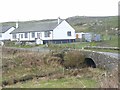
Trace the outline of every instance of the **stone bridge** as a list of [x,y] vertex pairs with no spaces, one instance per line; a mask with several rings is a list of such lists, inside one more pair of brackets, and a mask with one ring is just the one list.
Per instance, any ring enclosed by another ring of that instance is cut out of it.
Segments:
[[[114,69],[118,70],[118,68],[119,58],[120,54],[116,53],[102,52],[93,51],[89,50],[81,49],[67,49],[62,51],[66,51],[77,50],[81,52],[85,55],[85,63],[89,66],[96,68],[97,66],[97,68],[101,68],[113,70]],[[42,52],[46,52],[44,51],[50,52],[50,50],[42,49],[39,47],[37,48],[30,48],[26,49],[22,48],[11,48],[13,49],[24,50],[33,51]]]
[[113,70],[114,69],[118,70],[118,61],[119,59],[118,58],[119,54],[117,53],[101,52],[94,51],[88,50],[78,50],[81,51],[85,56],[85,63],[90,66],[96,68],[96,67],[101,68]]

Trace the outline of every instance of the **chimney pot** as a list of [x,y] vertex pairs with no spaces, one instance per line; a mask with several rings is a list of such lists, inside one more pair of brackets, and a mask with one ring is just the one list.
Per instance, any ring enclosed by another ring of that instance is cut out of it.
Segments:
[[16,28],[18,28],[18,22],[16,22]]
[[60,24],[61,20],[59,16],[58,19],[58,24]]

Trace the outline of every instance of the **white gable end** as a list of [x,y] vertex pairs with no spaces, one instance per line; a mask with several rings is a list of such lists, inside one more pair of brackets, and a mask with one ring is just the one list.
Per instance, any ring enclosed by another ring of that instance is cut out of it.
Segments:
[[[65,20],[59,24],[53,31],[53,38],[54,40],[65,39],[75,39],[75,31]],[[68,35],[68,32],[71,32],[71,35]]]
[[2,33],[2,38],[1,36],[0,40],[10,40],[11,38],[11,34],[10,33],[16,28],[12,27],[4,33]]

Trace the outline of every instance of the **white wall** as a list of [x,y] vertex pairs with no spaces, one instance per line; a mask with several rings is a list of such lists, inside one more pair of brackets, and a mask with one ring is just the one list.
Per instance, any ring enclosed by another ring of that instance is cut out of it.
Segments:
[[[29,32],[28,34],[28,38],[25,38],[25,33],[19,33],[15,34],[17,35],[16,40],[15,38],[14,40],[12,35],[14,34],[11,34],[11,41],[19,40],[18,39],[18,37],[20,41],[31,41],[35,40],[35,38],[37,38],[37,33],[40,33],[40,39],[43,40],[52,40],[52,31],[50,31],[51,35],[50,33],[50,37],[45,37],[45,36],[44,32],[35,32],[35,36],[33,39],[32,36],[32,32]],[[23,38],[21,38],[21,34],[23,34]]]
[[53,31],[50,31],[50,37],[45,37],[45,32],[42,32],[42,40],[52,40],[53,38]]
[[[65,20],[59,24],[53,31],[53,38],[54,40],[65,39],[75,39],[75,31]],[[70,31],[71,31],[71,36],[67,36],[67,32]]]
[[[28,33],[28,38],[25,38],[25,33],[21,33],[17,34],[17,38],[19,38],[19,36],[20,36],[20,41],[28,41],[35,40],[36,37],[37,39],[37,33],[41,33],[40,38],[42,40],[51,40],[55,39],[53,40],[67,39],[75,39],[76,38],[75,35],[75,30],[65,21],[61,22],[53,31],[50,31],[50,37],[45,37],[45,32],[35,32],[35,38],[32,38],[32,32]],[[71,36],[68,36],[67,33],[69,31],[71,31]],[[11,41],[18,40],[18,39],[13,39],[11,34]],[[20,35],[23,34],[23,38],[22,39]]]
[[[32,38],[31,34],[32,35],[31,33],[28,33],[28,36],[29,37],[25,38],[25,33],[16,33],[16,39],[13,38],[13,34],[11,34],[11,41],[16,41],[14,40],[19,41],[17,40],[24,41],[35,40],[35,38]],[[21,38],[21,35],[23,35],[23,38]]]
[[16,28],[12,27],[4,33],[2,33],[2,38],[1,36],[0,40],[10,40],[11,38],[11,34],[10,33]]
[[16,39],[13,38],[13,34],[9,34],[11,35],[11,41],[17,41],[19,37],[19,34],[16,34]]

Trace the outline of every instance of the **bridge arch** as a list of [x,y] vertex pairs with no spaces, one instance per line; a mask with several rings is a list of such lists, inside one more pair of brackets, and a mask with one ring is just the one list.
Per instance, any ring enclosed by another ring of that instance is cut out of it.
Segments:
[[85,58],[85,59],[84,63],[89,67],[96,68],[96,65],[93,59],[89,58]]

